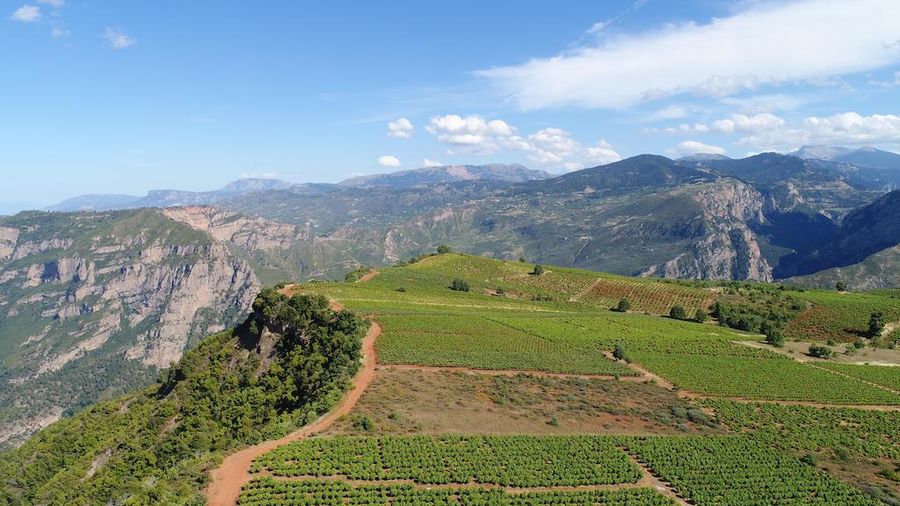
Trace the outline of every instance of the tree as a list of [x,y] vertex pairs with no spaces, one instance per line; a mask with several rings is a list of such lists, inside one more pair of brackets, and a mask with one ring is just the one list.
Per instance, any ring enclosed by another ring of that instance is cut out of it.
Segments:
[[841,281],[837,282],[835,286],[837,291],[841,292],[845,292],[847,288],[846,284],[843,282],[839,282]]
[[683,320],[687,319],[687,315],[686,311],[684,307],[680,305],[674,305],[670,310],[669,317],[676,319]]
[[694,321],[698,323],[704,323],[708,320],[708,315],[706,311],[702,308],[698,308],[696,312],[694,317]]
[[543,266],[540,264],[535,264],[533,269],[531,273],[533,275],[538,276],[542,275],[545,271]]
[[769,344],[776,347],[782,347],[784,344],[784,337],[780,327],[776,325],[772,325],[765,328],[766,342]]
[[630,308],[630,302],[627,298],[623,298],[621,299],[620,299],[617,305],[614,310],[618,312],[627,312]]
[[831,349],[826,346],[818,345],[813,344],[809,346],[808,352],[809,356],[817,358],[828,359],[833,357],[834,353]]
[[455,278],[451,284],[450,289],[455,291],[468,292],[470,291],[470,287],[468,282],[459,278]]
[[444,254],[451,253],[452,251],[450,247],[446,245],[439,245],[436,250],[437,254]]
[[870,337],[875,337],[879,336],[884,328],[883,313],[878,311],[871,313],[869,324],[869,328],[868,332]]
[[626,356],[624,348],[621,343],[616,343],[613,353],[613,357],[617,360],[625,360]]

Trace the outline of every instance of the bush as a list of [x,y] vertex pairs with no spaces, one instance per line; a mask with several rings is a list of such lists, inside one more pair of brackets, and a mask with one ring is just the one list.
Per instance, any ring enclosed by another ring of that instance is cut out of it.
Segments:
[[630,308],[630,302],[627,298],[624,298],[620,299],[617,305],[614,309],[614,311],[621,312],[627,312]]
[[545,271],[544,267],[540,264],[535,264],[531,274],[537,276],[543,275]]
[[466,292],[470,292],[470,286],[468,282],[459,278],[455,278],[450,285],[450,289],[455,291]]
[[836,290],[840,292],[845,292],[847,288],[846,284],[843,282],[837,282],[835,286]]
[[684,307],[680,305],[674,305],[670,310],[669,317],[680,320],[687,320],[687,313]]
[[444,254],[451,253],[452,251],[450,247],[446,245],[439,245],[436,250],[437,254]]
[[708,318],[708,314],[705,310],[701,309],[698,309],[695,314],[694,319],[695,322],[700,323],[704,323],[706,322]]
[[613,357],[617,360],[626,360],[626,354],[624,348],[621,343],[616,343],[613,353]]
[[825,346],[817,345],[814,344],[809,346],[808,355],[812,357],[826,359],[832,358],[834,356],[834,352],[829,348]]

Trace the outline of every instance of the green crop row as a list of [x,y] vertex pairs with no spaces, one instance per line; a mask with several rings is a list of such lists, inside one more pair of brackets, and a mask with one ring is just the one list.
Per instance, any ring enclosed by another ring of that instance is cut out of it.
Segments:
[[259,478],[244,485],[238,504],[244,506],[358,506],[392,505],[503,506],[541,506],[548,505],[591,506],[674,506],[674,501],[649,488],[632,488],[620,490],[549,491],[511,494],[499,489],[469,488],[447,488],[427,489],[417,488],[410,485],[373,485],[355,486],[335,481],[313,480],[301,480],[281,481],[271,478]]
[[344,437],[307,439],[280,447],[254,461],[252,470],[258,472],[264,469],[278,476],[295,476],[318,477],[339,475],[353,479],[376,480],[411,480],[422,484],[473,483],[520,487],[596,485],[638,482],[641,476],[640,470],[623,451],[617,448],[612,438],[567,436],[537,437],[533,436],[428,436],[386,437]]

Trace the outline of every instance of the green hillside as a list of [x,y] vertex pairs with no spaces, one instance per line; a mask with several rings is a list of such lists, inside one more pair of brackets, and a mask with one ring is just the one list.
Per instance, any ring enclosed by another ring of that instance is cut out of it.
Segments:
[[289,298],[266,291],[254,302],[254,314],[239,328],[206,337],[197,347],[185,355],[175,367],[165,372],[155,386],[91,407],[38,433],[16,450],[0,455],[0,504],[19,505],[42,504],[204,504],[200,493],[209,472],[224,452],[245,444],[280,436],[320,415],[339,397],[358,366],[360,337],[366,325],[350,312],[332,312],[323,298],[300,296]]

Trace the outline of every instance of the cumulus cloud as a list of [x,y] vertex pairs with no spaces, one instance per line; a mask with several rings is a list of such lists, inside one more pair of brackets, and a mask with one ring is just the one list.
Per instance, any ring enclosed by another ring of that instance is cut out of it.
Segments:
[[30,23],[38,21],[41,17],[40,7],[32,5],[25,4],[16,9],[10,17],[10,19],[19,22]]
[[785,121],[779,116],[769,113],[761,113],[751,116],[740,114],[735,114],[728,118],[715,121],[712,125],[712,130],[719,133],[748,132],[756,132],[778,128],[784,125]]
[[402,117],[390,122],[387,124],[388,130],[388,135],[397,138],[410,138],[414,130],[413,124],[406,117]]
[[876,114],[865,116],[855,112],[846,112],[825,117],[809,116],[798,124],[781,123],[757,130],[739,140],[740,144],[762,149],[790,149],[809,144],[830,144],[853,145],[882,144],[900,144],[900,116],[891,114]]
[[120,29],[115,27],[106,27],[103,36],[109,46],[114,49],[124,49],[132,46],[136,44],[137,40],[124,32]]
[[610,37],[591,47],[583,47],[549,58],[538,58],[522,64],[484,70],[476,73],[489,80],[520,107],[527,110],[571,105],[592,108],[623,108],[648,100],[684,93],[719,97],[768,85],[806,81],[882,68],[900,60],[900,52],[888,42],[900,40],[900,3],[895,0],[806,0],[791,2],[747,2],[748,8],[729,17],[714,19],[707,24],[685,23],[638,35]]
[[711,154],[724,155],[728,151],[724,148],[719,146],[705,144],[698,141],[690,140],[679,143],[674,149],[669,151],[672,154],[677,155],[706,154]]
[[464,117],[455,115],[433,117],[426,130],[436,136],[439,141],[450,146],[449,154],[454,154],[458,151],[476,154],[491,154],[503,150],[524,153],[527,159],[537,164],[555,166],[569,169],[578,168],[591,163],[608,163],[621,158],[607,141],[602,140],[595,146],[585,146],[571,137],[567,131],[553,127],[545,128],[526,136],[520,135],[517,129],[501,119],[488,120],[476,115]]
[[385,155],[378,157],[377,162],[380,165],[386,167],[398,167],[401,165],[400,161],[397,157],[390,155]]
[[426,168],[437,167],[444,165],[442,163],[438,161],[425,158],[422,163],[422,167]]
[[511,126],[502,120],[488,120],[476,115],[462,117],[458,115],[446,115],[432,118],[425,130],[437,136],[438,140],[457,149],[470,152],[486,154],[495,152],[502,147],[506,147],[522,142],[522,140]]

